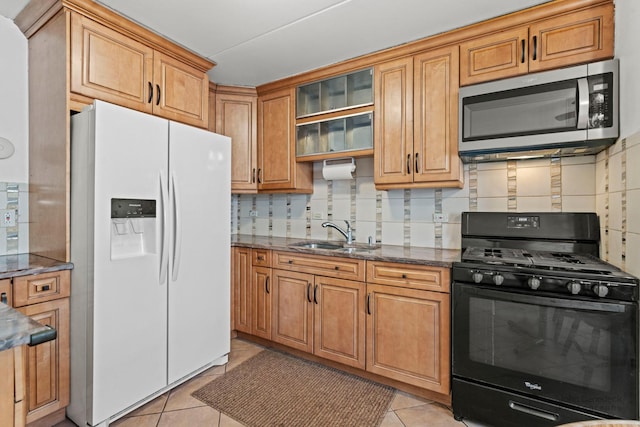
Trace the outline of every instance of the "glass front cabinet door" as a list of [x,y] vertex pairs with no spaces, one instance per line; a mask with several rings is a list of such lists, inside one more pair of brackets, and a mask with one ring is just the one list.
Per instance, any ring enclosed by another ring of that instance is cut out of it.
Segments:
[[308,84],[299,86],[296,93],[297,142],[296,147],[298,161],[304,161],[311,155],[313,160],[322,157],[333,157],[342,152],[358,152],[362,155],[367,155],[369,150],[373,150],[373,73],[371,68],[366,69]]

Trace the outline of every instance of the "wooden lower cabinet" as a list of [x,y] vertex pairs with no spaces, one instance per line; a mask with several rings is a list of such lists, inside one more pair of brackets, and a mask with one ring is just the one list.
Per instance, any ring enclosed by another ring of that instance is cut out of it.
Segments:
[[63,298],[18,308],[18,310],[44,325],[49,325],[57,330],[57,339],[31,347],[26,347],[26,379],[27,424],[65,408],[69,403],[69,298]]
[[419,290],[390,286],[367,284],[367,358],[366,371],[442,394],[448,394],[450,389],[450,296],[446,293]]
[[366,286],[364,283],[325,277],[316,276],[313,295],[314,307],[314,344],[313,353],[318,356],[361,369],[365,369],[365,290]]
[[238,331],[258,336],[267,339],[271,339],[271,268],[264,265],[269,265],[270,251],[264,251],[248,248],[237,247],[232,250],[232,293],[233,297],[232,308],[232,329]]
[[310,274],[291,271],[273,270],[272,321],[272,341],[300,350],[311,353],[313,349],[313,314],[312,297],[314,282],[314,276]]
[[251,333],[251,248],[235,247],[232,252],[231,271],[232,285],[232,329],[247,333]]
[[24,364],[24,346],[20,346],[8,350],[0,351],[0,427],[21,427],[25,425],[25,394],[24,383],[25,379]]
[[[349,367],[368,372],[381,381],[383,376],[398,387],[401,382],[414,393],[422,391],[446,403],[450,392],[450,297],[449,290],[450,272],[449,268],[382,261],[365,261],[352,258],[323,256],[281,251],[264,251],[234,248],[235,281],[251,282],[250,291],[243,290],[247,286],[236,284],[234,309],[237,330]],[[250,292],[250,297],[242,297],[245,292]],[[251,301],[247,309],[247,298]]]
[[65,270],[46,273],[22,276],[12,278],[13,305],[19,311],[44,325],[48,325],[57,330],[57,339],[34,346],[24,347],[24,361],[26,377],[24,400],[27,424],[33,423],[37,425],[56,424],[64,419],[64,411],[69,402],[69,345],[70,317],[69,306],[70,284],[70,270]]
[[255,266],[252,267],[251,294],[251,334],[267,339],[271,339],[271,277],[272,273],[271,268]]
[[316,276],[306,273],[278,270],[273,270],[273,317],[272,340],[281,344],[347,365],[363,369],[365,365],[365,320],[364,303],[365,283],[328,277]]

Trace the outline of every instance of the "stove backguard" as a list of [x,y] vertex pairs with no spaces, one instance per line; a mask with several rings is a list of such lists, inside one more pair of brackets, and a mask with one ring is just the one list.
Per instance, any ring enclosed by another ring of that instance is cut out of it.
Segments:
[[514,248],[527,249],[533,251],[552,251],[570,253],[588,254],[599,257],[600,231],[598,218],[595,213],[537,212],[523,213],[501,212],[462,212],[462,250],[468,247],[503,248]]

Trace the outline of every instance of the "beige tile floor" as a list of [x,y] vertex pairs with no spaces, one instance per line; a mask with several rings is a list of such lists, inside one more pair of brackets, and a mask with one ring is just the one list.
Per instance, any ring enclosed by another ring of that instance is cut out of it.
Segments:
[[[213,427],[241,427],[242,424],[215,410],[195,398],[191,397],[191,393],[260,352],[264,348],[255,344],[239,339],[233,339],[231,345],[231,351],[227,365],[209,369],[196,377],[150,402],[110,425],[114,427],[196,427],[200,426]],[[380,427],[417,427],[421,426],[438,427],[464,427],[465,425],[454,420],[450,409],[440,404],[419,398],[403,392],[396,391],[390,408]],[[54,427],[71,427],[75,425],[69,421],[65,421]]]

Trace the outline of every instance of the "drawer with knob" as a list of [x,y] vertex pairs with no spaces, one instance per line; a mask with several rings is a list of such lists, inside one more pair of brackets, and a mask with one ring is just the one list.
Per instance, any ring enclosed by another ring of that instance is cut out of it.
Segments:
[[450,269],[441,267],[386,262],[380,261],[367,261],[367,283],[407,287],[418,289],[443,292],[449,292],[450,286]]
[[271,250],[265,249],[257,249],[253,248],[251,251],[252,255],[252,265],[255,266],[267,267],[271,267]]
[[360,281],[364,281],[365,273],[365,261],[357,259],[337,257],[300,254],[292,252],[274,252],[273,268],[277,268],[296,271],[318,275]]
[[53,272],[34,275],[20,276],[13,278],[13,306],[20,307],[57,299],[70,296],[70,272],[67,270]]

